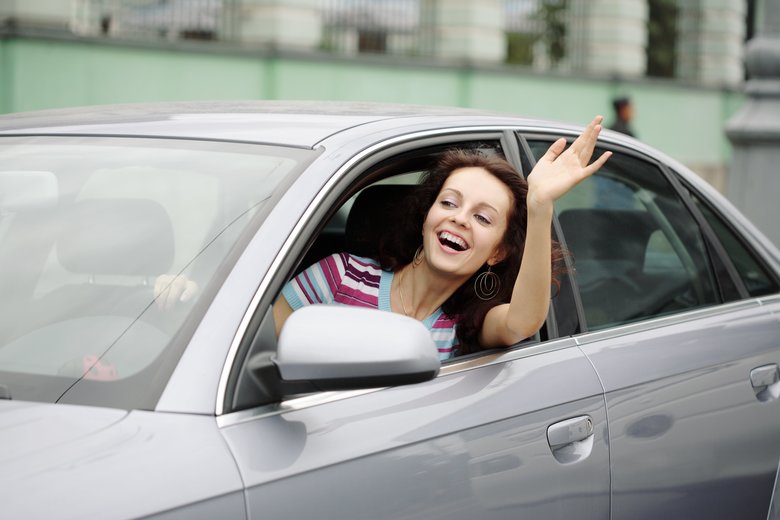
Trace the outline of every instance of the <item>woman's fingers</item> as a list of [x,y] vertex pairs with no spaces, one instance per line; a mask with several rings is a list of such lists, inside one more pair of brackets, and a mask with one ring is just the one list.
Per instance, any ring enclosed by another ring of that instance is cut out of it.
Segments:
[[584,166],[589,162],[594,150],[599,135],[602,128],[601,124],[603,117],[599,115],[594,118],[587,126],[583,132],[574,141],[569,149],[579,157],[582,165]]
[[165,301],[168,296],[168,292],[170,284],[172,280],[172,275],[161,275],[156,278],[154,288],[154,296],[156,304],[160,308],[165,308]]
[[534,200],[545,202],[558,199],[577,184],[597,171],[611,156],[612,152],[605,152],[590,164],[601,129],[602,116],[596,116],[570,146],[566,149],[566,140],[562,138],[556,140],[539,160],[529,176],[529,189],[534,192]]
[[174,305],[179,296],[178,291],[179,284],[177,284],[177,280],[175,276],[171,275],[164,275],[163,285],[160,290],[157,297],[157,302],[159,307],[165,310],[170,310]]
[[586,177],[591,175],[600,169],[612,155],[612,151],[606,151],[596,160],[585,168],[583,171]]
[[599,115],[593,119],[567,149],[565,138],[560,138],[553,143],[539,161],[553,162],[559,157],[564,154],[576,156],[581,166],[585,167],[591,159],[599,135],[602,128],[601,124],[603,117]]
[[197,284],[183,276],[167,275],[159,275],[155,281],[154,294],[157,306],[162,309],[169,310],[175,306],[178,302],[188,302],[197,294],[198,288]]
[[190,280],[186,280],[185,286],[183,291],[179,299],[182,302],[188,302],[192,300],[198,291],[198,285],[194,282]]
[[546,152],[539,161],[545,161],[552,162],[564,151],[566,144],[565,138],[559,138],[550,146]]

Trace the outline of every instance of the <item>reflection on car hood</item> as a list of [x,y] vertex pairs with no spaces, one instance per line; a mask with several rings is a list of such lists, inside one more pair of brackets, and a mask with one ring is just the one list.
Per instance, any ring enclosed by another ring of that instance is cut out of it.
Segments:
[[240,477],[215,423],[215,417],[124,410],[96,407],[0,400],[0,518],[137,518],[218,497],[227,497],[243,505]]
[[10,401],[0,401],[0,466],[4,467],[0,475],[0,488],[5,487],[2,481],[7,478],[19,478],[15,466],[32,454],[38,456],[45,455],[46,450],[56,446],[61,447],[71,443],[75,443],[120,420],[128,413],[123,410]]

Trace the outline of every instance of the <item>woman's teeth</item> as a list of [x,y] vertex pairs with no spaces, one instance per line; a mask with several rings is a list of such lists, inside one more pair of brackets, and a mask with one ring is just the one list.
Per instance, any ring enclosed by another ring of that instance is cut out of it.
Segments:
[[457,251],[463,251],[469,248],[463,239],[446,231],[439,234],[439,239],[442,244],[453,249]]

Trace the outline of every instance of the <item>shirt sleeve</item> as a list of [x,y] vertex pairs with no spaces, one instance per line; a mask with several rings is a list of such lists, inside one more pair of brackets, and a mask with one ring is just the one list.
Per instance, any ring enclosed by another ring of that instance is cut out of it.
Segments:
[[346,255],[342,253],[337,253],[324,258],[307,268],[286,284],[282,290],[282,294],[292,309],[296,310],[304,306],[319,303],[334,303],[334,296],[337,292],[344,276],[346,261]]

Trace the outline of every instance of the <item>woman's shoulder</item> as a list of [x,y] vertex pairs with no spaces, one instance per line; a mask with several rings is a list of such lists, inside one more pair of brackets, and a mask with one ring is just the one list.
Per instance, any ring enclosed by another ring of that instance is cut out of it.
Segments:
[[325,257],[312,266],[333,274],[337,273],[342,276],[348,273],[361,273],[364,275],[369,275],[380,276],[382,271],[379,261],[372,258],[359,256],[346,252],[338,252]]
[[373,269],[371,270],[381,269],[379,261],[373,258],[360,256],[345,252],[338,253],[335,253],[321,260],[321,262],[325,261],[330,262],[335,262],[344,266],[360,269],[362,270],[367,269]]

